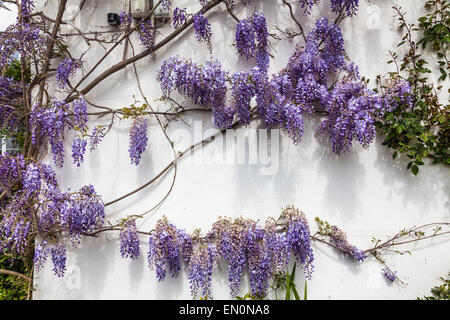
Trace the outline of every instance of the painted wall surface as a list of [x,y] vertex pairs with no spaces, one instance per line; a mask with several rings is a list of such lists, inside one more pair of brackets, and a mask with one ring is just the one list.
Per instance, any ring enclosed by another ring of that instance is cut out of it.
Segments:
[[[233,155],[233,150],[221,151],[219,139],[178,163],[175,186],[167,200],[154,212],[138,223],[139,230],[150,231],[163,214],[176,225],[192,231],[196,228],[209,229],[218,216],[244,216],[263,221],[270,216],[278,217],[282,207],[291,204],[302,210],[315,231],[314,217],[318,217],[340,227],[347,232],[350,242],[363,249],[370,247],[372,237],[383,239],[406,227],[440,221],[450,221],[450,170],[442,166],[426,166],[417,177],[405,170],[406,159],[392,160],[392,152],[381,145],[382,137],[378,136],[368,150],[356,146],[350,154],[338,157],[332,153],[329,144],[313,134],[319,119],[305,120],[305,133],[302,142],[295,146],[283,132],[267,138],[257,130],[261,125],[256,122],[238,131],[237,136],[248,136],[250,146],[258,138],[263,142],[272,141],[272,155],[268,158],[258,156],[255,162],[222,161],[222,155]],[[94,239],[86,239],[76,250],[68,244],[67,275],[60,279],[52,275],[51,261],[36,276],[35,299],[190,299],[189,285],[186,270],[176,279],[168,278],[159,284],[153,271],[149,270],[146,259],[147,239],[142,237],[140,260],[132,261],[120,259],[118,233],[109,233]],[[402,247],[413,255],[386,255],[386,261],[408,285],[390,284],[382,277],[380,264],[371,259],[364,263],[356,263],[323,244],[315,244],[315,271],[308,285],[309,299],[411,299],[427,294],[439,276],[445,276],[450,270],[450,238],[440,238]],[[65,188],[77,189],[86,184],[93,184],[106,203],[136,188],[152,178],[173,159],[173,154],[156,121],[153,117],[149,126],[149,146],[138,167],[130,164],[128,149],[129,120],[115,121],[115,126],[96,150],[89,154],[80,169],[72,165],[70,155],[71,135],[66,138],[66,164],[58,173],[60,183]],[[395,48],[401,36],[397,31],[392,6],[396,3],[402,6],[411,22],[422,14],[423,1],[384,1],[361,2],[358,15],[341,23],[347,54],[360,68],[360,73],[373,80],[377,74],[392,71],[392,65],[386,64],[389,50]],[[206,45],[197,42],[193,31],[188,31],[157,53],[155,62],[149,57],[139,61],[136,65],[144,91],[155,108],[164,110],[170,107],[155,100],[162,96],[155,75],[163,60],[177,54],[203,64],[210,56]],[[226,13],[224,6],[219,6],[207,15],[213,30],[212,57],[217,58],[228,71],[249,70],[254,62],[239,58],[233,45],[235,22]],[[133,94],[141,101],[132,65],[115,74],[88,94],[88,100],[112,108],[128,107],[133,101]],[[113,223],[130,214],[140,214],[157,204],[170,188],[174,173],[172,169],[150,187],[107,208],[107,219]],[[105,17],[108,12],[120,12],[124,6],[121,0],[88,1],[81,15],[77,10],[77,1],[72,1],[66,18],[85,30],[110,30]],[[168,133],[174,138],[176,150],[180,150],[214,132],[212,115],[193,113],[169,125]],[[275,25],[282,30],[294,27],[287,7],[281,6],[281,1],[253,0],[249,8],[236,13],[241,19],[251,14],[256,6],[266,14],[272,33],[276,32]],[[303,42],[297,37],[291,40],[271,40],[273,58],[269,72],[276,72],[285,65],[295,45]],[[216,268],[213,283],[214,299],[231,299],[228,291],[226,266],[221,265],[222,272]],[[317,17],[331,16],[328,1],[322,1],[308,18],[297,8],[297,16],[306,30],[310,31]],[[83,59],[85,70],[90,70],[104,50],[94,43]],[[123,59],[123,46],[113,52],[94,76]],[[75,53],[80,53],[88,47],[83,40],[70,38],[68,42]],[[175,1],[176,6],[199,9],[198,1]],[[56,1],[47,1],[45,9],[49,16],[55,16]],[[143,49],[137,38],[133,38],[134,49],[139,53]],[[304,277],[298,272],[298,286],[303,287]],[[97,122],[107,124],[111,119],[107,116]],[[171,25],[159,30],[163,34],[171,30]],[[243,283],[241,293],[245,294],[247,287]]]

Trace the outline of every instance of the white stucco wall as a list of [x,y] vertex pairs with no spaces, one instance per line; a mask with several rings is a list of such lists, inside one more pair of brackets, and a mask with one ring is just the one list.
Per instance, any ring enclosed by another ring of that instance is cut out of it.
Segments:
[[[153,214],[138,222],[139,230],[150,230],[164,213],[174,224],[192,232],[197,226],[207,231],[218,216],[244,216],[264,221],[266,217],[279,215],[282,207],[292,204],[304,212],[315,230],[314,217],[319,217],[339,226],[346,231],[351,242],[364,249],[370,246],[372,236],[384,239],[405,227],[439,221],[450,221],[450,170],[442,166],[426,166],[417,177],[406,171],[404,160],[392,160],[392,152],[381,145],[382,137],[378,136],[368,151],[356,146],[352,153],[338,157],[333,154],[329,145],[313,135],[319,120],[305,120],[305,133],[301,144],[295,145],[282,133],[279,139],[279,168],[274,175],[262,175],[263,164],[237,164],[203,163],[201,153],[180,161],[175,186],[168,199]],[[122,260],[119,251],[118,232],[84,240],[79,248],[73,249],[68,245],[67,274],[63,280],[53,276],[51,262],[47,262],[45,269],[36,275],[34,299],[191,299],[185,270],[177,280],[169,278],[159,284],[153,271],[148,270],[146,259],[147,239],[142,237],[141,258],[136,261]],[[436,278],[450,272],[449,237],[426,241],[402,248],[413,250],[413,255],[385,255],[386,261],[408,285],[389,284],[381,274],[381,265],[369,258],[366,263],[355,263],[325,245],[315,244],[315,271],[308,285],[309,299],[408,299],[427,294],[430,287],[437,283]],[[149,147],[138,167],[129,164],[128,147],[129,120],[116,121],[116,126],[95,151],[89,154],[80,169],[71,164],[70,152],[71,136],[67,139],[66,165],[58,173],[62,188],[76,189],[91,182],[107,202],[145,183],[169,163],[173,155],[154,117],[149,125]],[[378,74],[392,70],[392,65],[387,65],[388,50],[394,48],[400,37],[395,28],[392,5],[398,2],[408,13],[408,18],[413,22],[422,12],[422,1],[361,1],[358,15],[345,21],[342,26],[348,56],[359,65],[361,74],[373,79]],[[163,60],[175,54],[203,63],[210,57],[206,45],[197,43],[193,32],[189,31],[157,53],[156,61],[146,58],[137,63],[144,90],[152,102],[162,95],[154,75]],[[235,22],[229,17],[223,18],[224,7],[220,6],[207,15],[213,28],[213,57],[220,60],[226,70],[233,71],[252,68],[252,63],[238,57],[233,46]],[[117,73],[86,96],[90,101],[113,108],[128,106],[133,102],[132,94],[141,100],[131,65],[124,71]],[[155,205],[167,191],[172,181],[172,170],[155,184],[107,209],[107,219],[113,223],[125,215],[142,213]],[[107,29],[106,12],[121,12],[121,0],[89,1],[75,22],[85,30]],[[270,26],[292,27],[288,9],[280,5],[281,1],[255,0],[248,9],[236,14],[241,18],[253,12],[254,5],[264,10]],[[270,40],[273,46],[270,72],[275,72],[283,67],[300,37],[293,40]],[[194,135],[194,120],[203,120],[203,131],[213,128],[211,115],[191,114],[169,126],[169,135],[183,127]],[[228,299],[227,273],[216,269],[212,291],[216,299]],[[306,31],[310,30],[316,18],[330,13],[328,6],[319,5],[310,17],[298,16]],[[84,57],[86,71],[95,63],[103,51],[95,46]],[[118,48],[107,60],[101,71],[121,60],[124,51]],[[174,1],[178,7],[199,8],[197,1]],[[87,47],[82,39],[70,44],[76,53]],[[56,0],[48,1],[47,13],[55,16]],[[254,138],[258,123],[253,123],[244,132]],[[299,271],[297,278],[298,286],[303,288],[304,278]],[[183,150],[187,143],[177,140],[176,150]],[[213,143],[203,149],[207,153],[215,148]],[[165,106],[155,102],[153,106],[164,110]],[[242,294],[246,293],[246,285],[242,285]],[[135,48],[142,49],[136,39]]]

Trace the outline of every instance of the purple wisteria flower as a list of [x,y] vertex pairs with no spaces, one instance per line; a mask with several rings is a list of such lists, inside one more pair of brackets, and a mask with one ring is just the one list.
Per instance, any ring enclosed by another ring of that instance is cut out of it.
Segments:
[[255,11],[252,17],[253,27],[255,31],[257,44],[256,47],[256,55],[257,65],[260,70],[264,72],[267,72],[269,65],[268,40],[268,34],[269,36],[266,18],[262,12]]
[[222,70],[221,64],[217,61],[209,61],[204,65],[199,65],[189,60],[180,59],[177,55],[164,61],[158,73],[157,77],[164,95],[169,96],[171,92],[175,90],[182,95],[191,98],[194,104],[212,108],[214,108],[214,117],[216,125],[221,128],[228,128],[232,123],[235,111],[234,107],[225,106],[225,101],[227,89],[226,84],[226,78],[228,73]]
[[155,232],[149,237],[149,251],[147,257],[150,269],[156,269],[156,275],[159,281],[165,280],[165,278],[168,271],[172,277],[178,277],[182,260],[190,259],[189,255],[189,251],[193,251],[191,246],[189,250],[189,241],[186,240],[187,235],[182,231],[178,229],[163,216],[157,223]]
[[331,142],[333,152],[340,154],[350,151],[354,139],[358,140],[363,147],[367,148],[374,139],[376,134],[374,118],[381,115],[383,111],[382,99],[372,90],[367,88],[366,83],[360,79],[352,76],[347,76],[336,84],[330,95],[326,109],[329,115],[320,125],[318,129],[319,133],[328,135]]
[[252,296],[262,300],[266,295],[272,273],[272,260],[271,251],[266,239],[261,239],[260,236],[257,232],[253,232],[248,251],[248,266],[249,278],[250,292]]
[[119,15],[119,20],[121,25],[124,26],[125,30],[129,30],[131,26],[132,22],[132,16],[131,12],[129,12],[121,11]]
[[21,118],[24,117],[17,110],[16,106],[22,103],[23,96],[22,87],[20,83],[11,78],[4,76],[0,76],[0,126],[7,128],[12,132],[19,130],[23,122]]
[[155,39],[155,32],[154,27],[150,18],[149,19],[143,20],[138,24],[138,31],[140,40],[142,44],[146,47],[149,52],[153,52],[154,43]]
[[388,112],[392,112],[400,106],[406,109],[412,109],[414,102],[414,96],[412,90],[408,81],[397,77],[395,77],[388,80],[386,84],[383,99],[383,103],[384,111]]
[[102,140],[105,135],[104,128],[105,127],[97,126],[93,128],[90,138],[90,142],[89,143],[90,147],[90,151],[93,151]]
[[236,47],[239,54],[244,56],[248,59],[254,56],[255,51],[256,47],[255,40],[255,33],[251,19],[243,19],[236,25],[236,33],[235,35]]
[[336,13],[345,12],[347,16],[351,16],[355,14],[357,12],[359,4],[359,0],[331,0],[331,6],[332,12]]
[[63,277],[65,273],[66,269],[66,250],[64,246],[64,245],[59,244],[61,245],[55,245],[51,247],[50,251],[51,257],[53,264],[53,271],[55,275],[59,277]]
[[200,12],[196,14],[195,13],[193,20],[193,26],[195,31],[196,37],[199,42],[204,41],[208,42],[209,43],[211,39],[211,26],[207,19],[205,18],[201,12]]
[[283,215],[286,220],[287,229],[286,232],[286,242],[290,249],[296,257],[298,262],[301,264],[307,279],[311,278],[314,267],[313,265],[314,257],[313,251],[311,245],[311,238],[308,223],[303,213],[292,208],[289,208],[284,211]]
[[67,117],[69,113],[68,104],[64,101],[59,101],[55,98],[50,106],[44,106],[36,105],[34,106],[30,116],[30,126],[32,129],[31,139],[33,144],[36,145],[40,142],[47,140],[50,144],[55,164],[58,167],[62,167],[64,160],[64,146],[63,142],[64,132],[66,129],[68,124]]
[[367,257],[366,253],[359,249],[355,246],[350,244],[347,239],[345,232],[340,229],[336,226],[332,225],[330,229],[329,236],[332,244],[343,253],[348,255],[358,261],[364,261]]
[[21,0],[21,14],[24,16],[29,16],[35,8],[34,1],[30,0]]
[[34,194],[40,191],[41,185],[41,179],[40,170],[38,166],[34,163],[32,161],[27,167],[23,177],[23,187],[25,191]]
[[82,63],[81,60],[70,58],[65,58],[59,65],[57,69],[56,76],[57,84],[60,89],[64,89],[67,85],[69,80],[69,77],[73,75],[76,71],[82,67]]
[[136,223],[135,219],[131,219],[123,222],[123,227],[120,232],[120,253],[122,258],[138,259],[140,255],[140,241],[139,236],[137,232]]
[[304,10],[304,14],[310,14],[311,12],[312,7],[318,3],[318,0],[298,0],[301,6]]
[[200,246],[191,257],[190,262],[189,278],[191,293],[194,300],[200,293],[200,296],[206,298],[210,299],[212,295],[211,292],[211,286],[213,266],[216,256],[216,251],[214,245],[209,245],[205,246]]
[[75,115],[75,120],[74,124],[76,128],[77,129],[83,132],[88,130],[87,129],[87,106],[86,101],[82,95],[78,99],[74,100],[73,105],[73,111]]
[[233,97],[237,114],[241,123],[248,124],[250,121],[251,114],[250,113],[250,106],[251,100],[255,93],[255,89],[253,84],[251,80],[251,76],[246,72],[236,72],[232,77],[232,97]]
[[385,278],[390,281],[393,282],[397,279],[397,271],[393,271],[388,267],[382,269],[382,272]]
[[170,9],[172,4],[171,5],[171,0],[162,0],[161,2],[161,6],[166,9],[168,10]]
[[268,41],[268,31],[266,18],[262,12],[255,11],[251,17],[240,21],[236,27],[235,37],[236,47],[239,54],[244,56],[248,59],[252,57],[256,58],[257,64],[260,70],[266,72],[269,66]]
[[215,222],[212,229],[207,237],[211,237],[215,239],[215,243],[218,254],[228,262],[228,276],[230,291],[233,296],[237,295],[239,291],[241,282],[241,277],[247,263],[247,258],[246,249],[249,238],[248,236],[249,230],[254,224],[252,220],[239,218],[234,221],[234,222],[229,219],[220,219],[219,221]]
[[49,249],[47,247],[47,242],[44,240],[43,242],[35,247],[35,251],[33,261],[35,271],[38,272],[41,270],[45,263],[47,259],[49,253]]
[[84,160],[84,155],[86,151],[86,147],[87,143],[86,140],[82,139],[78,136],[77,138],[73,140],[72,151],[72,155],[73,163],[77,165],[78,168]]
[[187,15],[186,8],[181,9],[177,7],[173,10],[173,17],[172,19],[173,27],[176,29],[183,25],[186,21]]
[[77,192],[72,194],[64,193],[53,187],[44,190],[43,194],[46,198],[39,219],[38,227],[42,230],[48,230],[56,225],[63,230],[65,234],[71,241],[73,246],[77,246],[80,242],[82,236],[85,236],[101,227],[105,218],[104,205],[97,193],[92,185],[86,185]]
[[138,165],[143,152],[146,150],[148,138],[147,135],[147,120],[142,117],[137,117],[133,122],[130,128],[129,143],[129,153],[132,164]]

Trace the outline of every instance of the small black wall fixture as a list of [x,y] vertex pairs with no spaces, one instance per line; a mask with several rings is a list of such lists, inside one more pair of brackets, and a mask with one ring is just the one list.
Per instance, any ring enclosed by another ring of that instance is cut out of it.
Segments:
[[110,26],[116,26],[120,25],[120,20],[118,14],[114,13],[108,13],[107,15],[107,19]]

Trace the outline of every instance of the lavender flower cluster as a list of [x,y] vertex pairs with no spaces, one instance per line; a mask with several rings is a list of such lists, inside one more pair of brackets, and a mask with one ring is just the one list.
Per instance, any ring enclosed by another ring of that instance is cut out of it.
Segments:
[[[41,56],[45,55],[50,39],[50,35],[37,23],[29,19],[20,19],[18,22],[7,27],[0,35],[0,69],[3,70],[14,61],[19,52],[22,61],[28,61],[32,59],[36,56]],[[26,8],[31,8],[28,4],[25,8],[26,12],[28,12]],[[27,1],[30,5],[33,1]]]
[[225,106],[225,101],[227,89],[226,82],[227,72],[223,71],[221,65],[218,61],[209,61],[204,65],[198,65],[190,60],[183,60],[176,56],[164,61],[158,73],[157,79],[160,83],[164,95],[169,96],[171,92],[175,90],[182,95],[192,99],[194,104],[206,107],[214,108],[215,120],[217,126],[223,128],[227,128],[231,125],[235,111]]
[[194,15],[193,21],[193,25],[195,32],[196,37],[199,42],[205,41],[209,43],[210,45],[211,35],[212,35],[211,26],[207,19],[205,18],[201,12],[198,12],[198,13]]
[[119,18],[120,23],[124,28],[125,30],[129,30],[131,26],[133,20],[131,12],[120,11]]
[[64,101],[58,101],[55,98],[49,106],[34,105],[30,118],[30,126],[32,129],[32,135],[31,137],[33,145],[37,145],[47,139],[50,145],[56,167],[62,167],[64,162],[64,132],[68,127],[68,123],[67,119],[69,112],[69,105]]
[[69,80],[69,77],[73,75],[76,71],[82,67],[82,63],[81,60],[70,58],[65,58],[59,65],[57,69],[56,76],[56,78],[57,84],[60,89],[64,89],[67,85]]
[[[368,89],[366,84],[360,77],[355,66],[345,62],[345,53],[341,29],[326,18],[318,19],[313,30],[308,34],[306,46],[297,48],[291,56],[285,68],[270,78],[267,74],[268,65],[267,40],[267,23],[263,14],[256,11],[250,18],[239,21],[236,30],[236,45],[239,53],[248,58],[256,56],[257,64],[250,72],[236,72],[229,78],[227,72],[222,71],[218,62],[209,62],[203,66],[175,57],[165,60],[157,76],[164,94],[168,96],[174,88],[182,95],[193,99],[195,104],[206,106],[214,106],[214,117],[216,125],[220,128],[228,128],[232,125],[236,114],[241,123],[248,124],[251,118],[251,101],[255,96],[258,114],[268,128],[282,127],[295,143],[300,142],[303,134],[303,115],[315,113],[318,102],[327,116],[318,129],[318,133],[329,136],[333,152],[340,154],[350,151],[354,139],[358,140],[363,147],[368,147],[375,137],[375,118],[382,116],[384,111],[382,99],[372,90]],[[331,91],[326,87],[340,71],[344,74]],[[227,82],[231,84],[231,104],[226,104]]]
[[192,255],[190,262],[189,280],[190,284],[191,293],[194,299],[200,294],[201,297],[212,298],[211,286],[213,269],[214,262],[216,258],[217,253],[215,247],[212,245],[201,245]]
[[262,12],[255,11],[251,17],[240,21],[237,25],[235,36],[236,47],[239,54],[244,56],[248,59],[253,56],[257,61],[257,65],[261,71],[267,71],[269,64],[268,41],[268,31],[266,18]]
[[383,113],[383,105],[381,97],[372,90],[367,87],[366,83],[357,76],[353,75],[349,75],[337,83],[330,95],[326,109],[329,114],[327,118],[319,125],[318,132],[328,135],[334,152],[339,154],[351,151],[352,140],[357,139],[362,146],[367,148],[374,139],[376,134],[375,125],[375,118]]
[[400,107],[412,110],[414,102],[414,97],[413,92],[410,85],[408,81],[404,79],[398,77],[394,77],[387,80],[386,84],[384,85],[383,106],[385,112],[391,112]]
[[137,117],[133,122],[130,128],[129,141],[129,153],[132,164],[138,165],[143,153],[146,149],[148,140],[147,131],[147,120],[142,117]]
[[140,255],[140,242],[139,237],[136,226],[136,219],[129,219],[123,223],[123,227],[120,232],[120,253],[122,258],[138,259]]
[[187,15],[186,8],[181,9],[177,7],[173,10],[173,14],[172,23],[174,28],[176,29],[183,25],[186,21]]
[[332,244],[343,253],[348,255],[358,261],[364,261],[367,257],[366,253],[362,251],[355,246],[349,243],[346,236],[345,232],[340,229],[336,226],[332,225],[330,228],[328,235],[330,238]]
[[78,168],[84,160],[84,155],[86,151],[86,147],[87,143],[86,140],[82,139],[78,137],[73,141],[72,150],[72,155],[73,163],[77,165]]
[[[341,13],[341,12],[346,14],[347,16],[351,16],[355,14],[357,12],[359,4],[359,0],[330,0],[331,2],[331,11],[337,14]],[[320,0],[299,0],[299,2],[301,6],[304,10],[304,14],[310,14],[311,12],[312,7],[317,4]]]
[[165,278],[168,271],[172,277],[178,277],[181,267],[182,261],[188,262],[191,258],[192,252],[192,241],[186,233],[168,221],[165,216],[159,220],[158,220],[155,231],[149,236],[149,250],[147,255],[149,267],[152,269],[156,269],[156,274],[159,281],[165,280]]
[[393,281],[397,280],[397,274],[396,276],[397,271],[393,271],[388,267],[386,267],[382,269],[382,273],[386,279],[392,282],[395,282]]
[[4,76],[0,76],[0,127],[8,128],[9,132],[13,132],[19,129],[19,128],[23,122],[23,117],[20,113],[17,107],[22,104],[23,95],[22,88],[20,83],[11,78]]
[[[1,202],[2,214],[0,218],[0,252],[23,256],[36,235],[51,235],[61,239],[69,239],[75,247],[79,244],[82,237],[98,229],[103,224],[105,216],[104,211],[104,205],[92,186],[85,186],[76,192],[70,193],[63,192],[59,189],[55,174],[50,166],[37,162],[30,162],[21,155],[14,156],[6,155],[1,155],[0,164],[0,186],[2,190],[10,190],[15,185],[19,186],[7,200]],[[65,250],[62,244],[47,243],[43,241],[36,249],[34,258],[38,269],[42,266],[50,253],[52,257],[55,275],[63,276],[65,268]]]
[[155,38],[155,31],[154,27],[150,18],[145,20],[144,19],[138,24],[138,28],[139,37],[141,42],[146,48],[149,52],[152,52],[153,50]]

